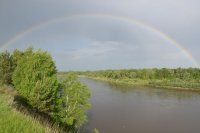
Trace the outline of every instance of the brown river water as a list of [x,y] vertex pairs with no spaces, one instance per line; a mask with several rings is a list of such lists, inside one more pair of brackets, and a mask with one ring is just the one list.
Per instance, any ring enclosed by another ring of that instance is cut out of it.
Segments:
[[88,123],[82,127],[82,132],[87,133],[91,133],[92,129],[96,128],[99,129],[100,133],[200,133],[200,94],[196,92],[182,91],[171,90],[163,89],[150,88],[144,87],[143,88],[137,87],[132,87],[124,86],[113,84],[107,82],[94,80],[85,78],[80,78],[81,82],[86,84],[91,90],[91,96],[90,101],[92,106],[88,112]]

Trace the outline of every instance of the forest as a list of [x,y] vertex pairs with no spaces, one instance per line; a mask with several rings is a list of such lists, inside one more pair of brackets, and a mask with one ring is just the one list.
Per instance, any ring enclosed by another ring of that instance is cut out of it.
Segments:
[[200,89],[200,69],[198,68],[153,68],[151,69],[129,69],[109,70],[88,71],[76,72],[80,75],[83,75],[91,78],[95,78],[114,82],[118,83],[136,85],[146,85],[156,87],[170,88],[179,89],[192,90],[196,90]]

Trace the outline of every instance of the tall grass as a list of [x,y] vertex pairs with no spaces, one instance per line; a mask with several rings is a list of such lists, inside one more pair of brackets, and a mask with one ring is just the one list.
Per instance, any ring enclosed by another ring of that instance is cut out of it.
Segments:
[[145,86],[154,87],[170,89],[183,90],[189,90],[196,91],[200,91],[200,82],[198,81],[188,81],[177,79],[173,79],[169,80],[165,79],[153,79],[155,80],[149,79],[140,79],[134,78],[136,79],[127,78],[115,79],[103,77],[85,76],[79,76],[82,77],[92,78],[93,79],[106,81],[118,84],[126,85],[139,86]]
[[200,90],[200,84],[199,82],[191,81],[186,81],[175,79],[173,80],[153,80],[149,82],[149,85],[154,86],[163,87],[161,86],[166,87],[179,87],[183,89],[190,90]]
[[29,115],[22,111],[17,110],[12,106],[13,104],[13,100],[15,92],[11,90],[5,89],[0,88],[0,133],[58,133],[62,131],[57,128],[51,127],[51,126],[47,121],[46,123],[38,120],[39,119],[32,117],[34,116]]
[[0,94],[0,128],[0,132],[3,133],[36,133],[34,132],[41,133],[45,133],[45,128],[36,120],[35,120],[32,118],[21,113],[16,111],[17,110],[12,109],[11,105],[10,105],[12,101],[11,98],[12,97],[7,96],[4,94]]

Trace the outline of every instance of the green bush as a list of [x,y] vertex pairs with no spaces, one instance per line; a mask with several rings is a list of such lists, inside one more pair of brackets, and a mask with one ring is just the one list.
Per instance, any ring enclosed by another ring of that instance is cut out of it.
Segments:
[[89,107],[90,107],[90,103],[88,101],[89,96],[90,98],[90,93],[88,88],[87,87],[87,86],[81,84],[79,80],[77,78],[75,74],[71,73],[71,74],[66,75],[65,79],[63,80],[61,84],[62,92],[62,100],[63,106],[62,110],[60,110],[61,121],[64,123],[67,123],[67,125],[71,125],[72,127],[76,128],[83,124],[83,123],[87,121],[87,117],[86,112]]
[[28,105],[40,112],[47,114],[58,124],[59,124],[65,128],[71,130],[75,130],[79,127],[85,122],[87,117],[86,112],[90,105],[88,99],[90,95],[89,90],[86,86],[81,84],[80,82],[74,74],[69,74],[59,83],[58,83],[56,67],[51,57],[47,52],[39,51],[34,52],[32,49],[27,49],[20,58],[17,63],[15,70],[13,74],[13,82],[14,86],[17,90],[18,94],[23,98]]
[[[15,49],[12,54],[12,60],[13,64],[12,62],[13,65],[13,69],[14,71],[17,66],[18,61],[21,59],[24,54],[24,52],[20,51],[16,49]],[[31,51],[32,51],[32,48],[29,48],[29,50],[28,48],[26,52]]]
[[38,110],[46,113],[50,115],[52,115],[55,107],[55,103],[57,99],[58,87],[58,85],[56,73],[56,68],[54,63],[51,57],[47,52],[39,51],[35,52],[34,53],[32,49],[27,49],[24,53],[24,54],[21,58],[17,63],[17,65],[13,74],[13,83],[19,94],[21,96],[25,99],[26,99],[28,104],[29,104],[34,108]]
[[4,84],[8,85],[12,83],[12,77],[13,69],[12,62],[12,58],[9,52],[6,51],[0,54],[0,84]]

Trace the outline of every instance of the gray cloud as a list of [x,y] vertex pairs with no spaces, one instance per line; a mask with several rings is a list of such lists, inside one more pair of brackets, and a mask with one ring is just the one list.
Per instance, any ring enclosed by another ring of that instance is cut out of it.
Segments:
[[[24,50],[27,46],[27,44],[32,44],[37,48],[41,48],[49,51],[53,54],[54,58],[58,64],[58,69],[92,69],[130,67],[139,67],[192,66],[191,62],[177,49],[166,41],[154,34],[140,27],[112,18],[94,16],[92,17],[79,17],[69,20],[64,20],[57,23],[53,23],[45,27],[41,28],[26,35],[15,42],[9,49],[19,48]],[[94,13],[108,14],[138,19],[164,32],[173,37],[192,53],[200,63],[200,54],[198,50],[200,47],[200,41],[199,37],[200,31],[199,25],[200,21],[200,2],[197,0],[116,0],[103,0],[99,1],[93,0],[76,1],[66,0],[52,1],[46,0],[40,1],[42,0],[20,0],[16,1],[8,0],[0,0],[0,45],[1,45],[18,33],[40,23],[57,17],[78,14],[96,14]]]

